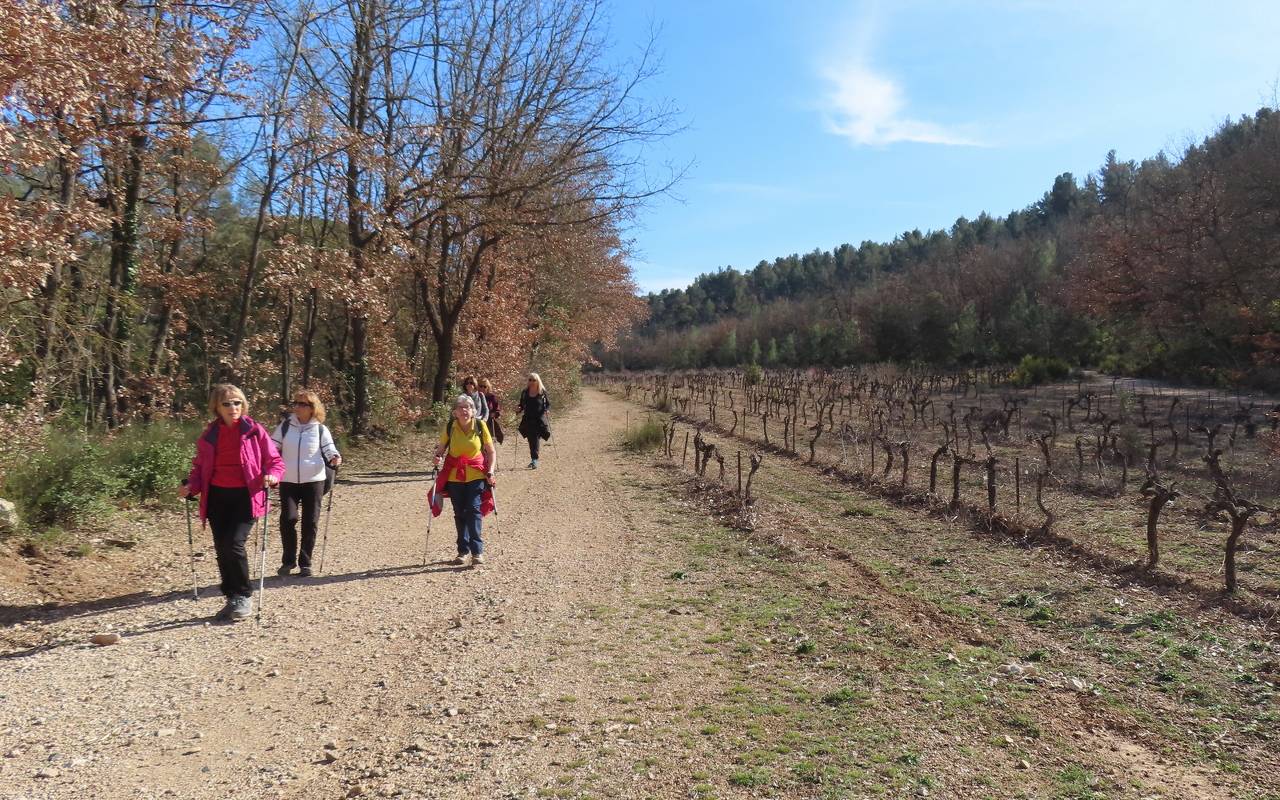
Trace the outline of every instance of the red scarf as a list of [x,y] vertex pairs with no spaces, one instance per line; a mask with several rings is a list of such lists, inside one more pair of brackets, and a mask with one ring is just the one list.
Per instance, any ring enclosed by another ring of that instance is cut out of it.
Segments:
[[[448,456],[428,496],[428,501],[432,516],[439,516],[443,507],[443,498],[448,496],[448,485],[451,473],[455,482],[465,482],[468,466],[484,471],[484,459],[480,453],[470,457]],[[481,506],[482,518],[497,509],[491,486],[486,485],[482,493]]]

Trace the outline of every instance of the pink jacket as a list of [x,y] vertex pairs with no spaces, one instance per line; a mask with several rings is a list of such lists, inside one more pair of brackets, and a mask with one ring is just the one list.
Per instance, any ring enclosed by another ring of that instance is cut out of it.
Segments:
[[[249,488],[253,518],[260,518],[268,513],[267,494],[264,487],[264,478],[268,473],[279,479],[285,472],[284,462],[265,428],[247,416],[242,416],[240,420],[241,443],[240,458],[246,483]],[[221,420],[214,420],[206,429],[197,441],[196,454],[187,480],[190,492],[200,496],[199,516],[202,521],[207,520],[208,493],[204,490],[210,486],[213,472],[217,438],[223,426]]]

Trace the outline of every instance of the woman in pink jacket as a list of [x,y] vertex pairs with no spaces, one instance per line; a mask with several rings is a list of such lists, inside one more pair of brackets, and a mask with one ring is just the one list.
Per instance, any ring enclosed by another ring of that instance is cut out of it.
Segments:
[[230,384],[217,384],[212,389],[209,411],[216,416],[197,441],[196,454],[186,482],[180,490],[181,497],[200,496],[200,520],[207,522],[212,529],[222,591],[228,602],[215,618],[226,621],[246,619],[251,613],[252,591],[249,565],[245,544],[256,520],[268,514],[267,490],[278,483],[285,470],[283,461],[264,427],[247,416],[247,399],[239,388]]

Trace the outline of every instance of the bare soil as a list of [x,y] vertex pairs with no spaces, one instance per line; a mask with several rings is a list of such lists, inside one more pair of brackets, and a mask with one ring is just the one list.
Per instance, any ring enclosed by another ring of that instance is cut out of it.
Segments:
[[[1263,798],[1280,796],[1274,684],[1280,677],[1280,650],[1262,624],[1085,568],[1053,551],[1015,547],[837,485],[794,463],[768,461],[758,477],[755,531],[733,530],[710,515],[705,493],[676,459],[627,454],[618,443],[635,406],[589,389],[577,409],[556,420],[555,439],[535,472],[508,445],[500,450],[499,517],[485,519],[488,565],[453,568],[452,519],[435,519],[425,567],[425,454],[407,451],[382,464],[354,465],[337,489],[324,574],[308,580],[275,578],[278,548],[270,548],[263,623],[208,624],[220,604],[211,557],[199,561],[201,600],[191,601],[185,523],[176,515],[136,514],[129,548],[105,545],[86,558],[0,556],[0,798],[347,797],[812,797]],[[119,645],[93,646],[90,636],[120,633]]]

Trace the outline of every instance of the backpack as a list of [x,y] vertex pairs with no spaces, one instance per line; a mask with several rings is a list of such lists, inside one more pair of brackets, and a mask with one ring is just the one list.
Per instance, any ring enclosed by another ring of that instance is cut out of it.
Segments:
[[[324,457],[323,451],[321,450],[322,460],[324,464],[325,474],[322,496],[328,494],[332,489],[336,476],[336,471]],[[282,421],[281,428],[281,433],[282,441],[287,436],[291,423],[291,418],[287,417]],[[322,423],[318,423],[322,428],[324,427]]]

